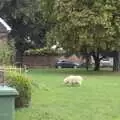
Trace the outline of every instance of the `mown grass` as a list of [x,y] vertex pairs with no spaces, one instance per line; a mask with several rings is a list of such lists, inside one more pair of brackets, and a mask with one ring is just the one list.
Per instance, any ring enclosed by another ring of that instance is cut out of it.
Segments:
[[[28,74],[28,76],[32,78],[34,80],[34,84],[32,94],[32,100],[31,105],[29,108],[25,108],[17,110],[16,111],[16,120],[69,120],[120,120],[120,73],[106,72],[105,71],[97,72],[89,71],[87,72],[83,70],[65,69],[60,70],[52,69],[37,69],[35,70],[31,70]],[[68,87],[63,84],[63,80],[65,76],[72,74],[82,75],[85,80],[84,79],[82,86],[78,87]]]

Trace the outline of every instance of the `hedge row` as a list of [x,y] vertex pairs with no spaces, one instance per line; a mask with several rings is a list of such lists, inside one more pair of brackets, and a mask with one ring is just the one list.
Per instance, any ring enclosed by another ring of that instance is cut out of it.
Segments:
[[40,55],[45,56],[45,55],[49,56],[52,55],[56,55],[56,56],[61,54],[59,51],[50,49],[45,47],[45,48],[38,49],[34,49],[26,50],[24,54],[25,55],[29,56],[30,55]]

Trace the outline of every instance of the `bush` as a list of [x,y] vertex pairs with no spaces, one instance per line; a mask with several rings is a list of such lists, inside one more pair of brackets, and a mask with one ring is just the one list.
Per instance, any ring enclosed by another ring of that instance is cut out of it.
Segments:
[[13,40],[9,40],[8,42],[4,42],[1,44],[0,45],[0,65],[9,65],[14,62],[15,52],[15,48]]
[[14,71],[10,71],[12,72],[7,72],[6,74],[6,78],[7,84],[11,87],[16,88],[16,89],[19,93],[18,97],[17,95],[15,101],[15,106],[16,108],[25,107],[29,106],[31,99],[31,81],[28,79],[30,78],[28,78],[22,74],[19,73]]
[[26,56],[33,55],[40,55],[45,56],[46,55],[47,56],[56,55],[56,56],[61,54],[56,50],[53,50],[46,47],[38,49],[30,49],[25,51],[24,55],[28,55]]

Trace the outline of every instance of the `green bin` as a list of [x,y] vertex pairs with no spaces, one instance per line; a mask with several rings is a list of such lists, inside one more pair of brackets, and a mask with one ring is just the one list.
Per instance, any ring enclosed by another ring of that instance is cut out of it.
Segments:
[[15,114],[14,116],[15,112],[15,96],[18,95],[18,92],[16,91],[17,90],[10,87],[4,86],[0,86],[0,120],[15,120]]

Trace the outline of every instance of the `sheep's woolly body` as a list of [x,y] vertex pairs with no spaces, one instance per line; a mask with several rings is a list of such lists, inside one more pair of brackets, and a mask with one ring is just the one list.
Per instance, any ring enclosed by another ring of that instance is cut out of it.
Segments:
[[83,78],[80,76],[76,76],[70,75],[72,76],[69,76],[64,79],[64,83],[67,84],[71,84],[72,85],[77,84],[81,85],[82,83]]

